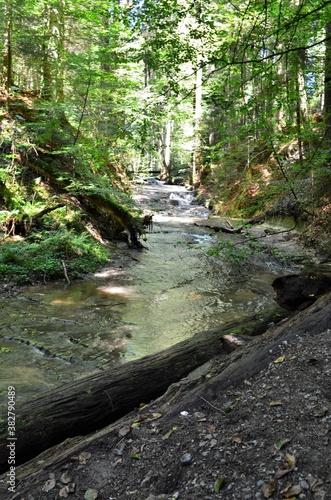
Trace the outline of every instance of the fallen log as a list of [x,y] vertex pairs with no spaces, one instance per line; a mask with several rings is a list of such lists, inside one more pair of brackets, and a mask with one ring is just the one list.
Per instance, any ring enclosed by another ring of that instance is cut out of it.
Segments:
[[243,226],[241,226],[237,228],[222,226],[203,224],[203,225],[195,223],[194,225],[197,225],[198,227],[202,227],[213,230],[213,231],[217,233],[220,232],[231,234],[238,234],[242,232],[243,228]]
[[[224,334],[254,335],[264,332],[270,323],[278,321],[286,316],[285,310],[275,308],[258,317],[248,318],[241,323],[232,323],[213,330],[202,332],[163,351],[93,375],[48,392],[30,402],[17,404],[15,437],[16,453],[16,465],[23,463],[50,447],[70,437],[90,433],[107,425],[124,415],[142,403],[147,403],[163,394],[171,384],[180,380],[190,372],[215,356],[226,352],[221,339]],[[8,469],[8,431],[7,414],[2,414],[0,418],[0,473]]]
[[[121,230],[125,230],[127,237],[129,247],[138,248],[144,248],[139,239],[140,235],[144,233],[144,224],[139,217],[133,215],[130,210],[123,206],[106,190],[96,190],[92,191],[81,189],[76,192],[70,191],[69,201],[77,206],[81,210],[85,212],[88,216],[97,226],[104,214],[109,215]],[[28,167],[43,177],[55,190],[67,195],[70,184],[70,179],[65,176],[60,177],[61,171],[57,171],[55,166],[52,164],[53,158],[44,151],[44,157],[42,161],[38,156],[26,162]],[[110,236],[112,232],[110,229],[104,232],[106,238]]]

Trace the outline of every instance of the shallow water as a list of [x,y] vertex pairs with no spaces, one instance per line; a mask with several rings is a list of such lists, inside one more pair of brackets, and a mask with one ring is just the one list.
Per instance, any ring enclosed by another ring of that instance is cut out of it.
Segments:
[[147,249],[140,252],[124,250],[130,256],[123,267],[117,259],[88,280],[75,282],[69,286],[63,283],[29,287],[16,298],[0,298],[0,321],[1,355],[0,374],[4,396],[7,385],[16,385],[18,397],[26,399],[40,392],[105,368],[162,350],[201,331],[250,315],[274,304],[271,283],[280,270],[279,265],[268,271],[268,266],[261,270],[239,268],[232,264],[206,256],[207,249],[216,242],[217,235],[209,233],[207,229],[193,225],[195,218],[207,217],[208,212],[205,208],[190,204],[193,198],[181,187],[150,186],[136,189],[136,201],[145,209],[153,205],[154,227],[146,242]]

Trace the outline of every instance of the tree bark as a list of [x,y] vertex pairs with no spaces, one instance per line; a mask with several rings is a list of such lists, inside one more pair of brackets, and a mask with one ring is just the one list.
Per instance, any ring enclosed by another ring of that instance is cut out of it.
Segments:
[[[240,324],[236,323],[198,334],[193,337],[159,353],[142,358],[115,368],[110,369],[48,392],[30,402],[18,405],[17,412],[15,436],[17,464],[22,463],[48,448],[70,437],[92,432],[103,427],[124,415],[138,406],[162,395],[171,384],[178,381],[215,356],[229,352],[229,342],[222,342],[222,337],[226,334],[259,334],[266,330],[270,321],[279,321],[287,314],[279,307],[265,313],[263,317],[250,318]],[[2,415],[0,427],[0,472],[7,470],[7,448],[8,440],[6,415]]]
[[61,0],[52,5],[47,3],[45,6],[44,15],[45,21],[43,49],[43,78],[42,95],[43,99],[48,100],[54,97],[58,100],[63,100],[64,96],[64,84],[63,63],[62,61],[64,49],[64,16],[63,12],[64,4],[63,0]]
[[3,61],[2,78],[7,94],[10,90],[10,87],[14,84],[13,79],[13,73],[12,56],[13,58],[12,49],[12,42],[13,20],[13,15],[11,3],[7,0],[5,7],[4,20],[5,18],[6,28],[4,38],[3,57]]
[[324,106],[325,128],[325,147],[330,146],[331,142],[331,21],[326,26],[326,31],[325,54],[325,62],[324,75],[325,79],[324,90]]

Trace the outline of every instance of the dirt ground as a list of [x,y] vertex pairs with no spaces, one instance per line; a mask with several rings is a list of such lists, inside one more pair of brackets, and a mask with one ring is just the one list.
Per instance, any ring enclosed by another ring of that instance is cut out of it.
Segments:
[[[55,458],[58,451],[39,457],[17,474],[16,494],[3,493],[7,476],[2,476],[2,498],[33,500],[57,498],[119,500],[130,498],[135,500],[172,499],[212,499],[220,498],[244,500],[271,498],[331,500],[331,329],[318,327],[319,307],[315,305],[316,331],[312,322],[298,334],[286,341],[286,323],[276,345],[273,329],[254,341],[253,352],[263,348],[269,359],[264,369],[252,376],[240,375],[223,390],[212,391],[207,388],[225,371],[224,359],[215,359],[185,381],[180,391],[180,384],[175,385],[161,398],[139,409],[77,446],[72,441],[62,458]],[[228,363],[240,369],[249,344],[229,355]],[[194,393],[198,382],[199,393]]]

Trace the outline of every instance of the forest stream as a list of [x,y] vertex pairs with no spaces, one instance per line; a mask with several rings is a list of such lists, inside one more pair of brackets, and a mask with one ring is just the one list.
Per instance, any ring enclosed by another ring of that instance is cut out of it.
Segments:
[[[279,275],[298,269],[294,264],[290,266],[269,252],[260,252],[247,263],[208,255],[208,250],[216,244],[221,235],[205,227],[210,211],[197,204],[191,193],[181,186],[166,186],[151,180],[152,184],[135,187],[135,201],[147,213],[153,213],[153,227],[147,235],[146,248],[141,251],[128,249],[120,243],[120,256],[115,257],[106,268],[83,280],[76,281],[68,285],[65,281],[27,287],[15,296],[1,298],[1,359],[0,376],[4,387],[15,385],[18,398],[25,400],[41,392],[100,370],[160,351],[199,332],[231,321],[241,319],[275,305],[271,282]],[[251,230],[262,235],[266,225]],[[239,235],[225,235],[229,240],[240,239]],[[284,232],[283,245],[288,251],[289,245]],[[298,252],[293,241],[293,252]]]

